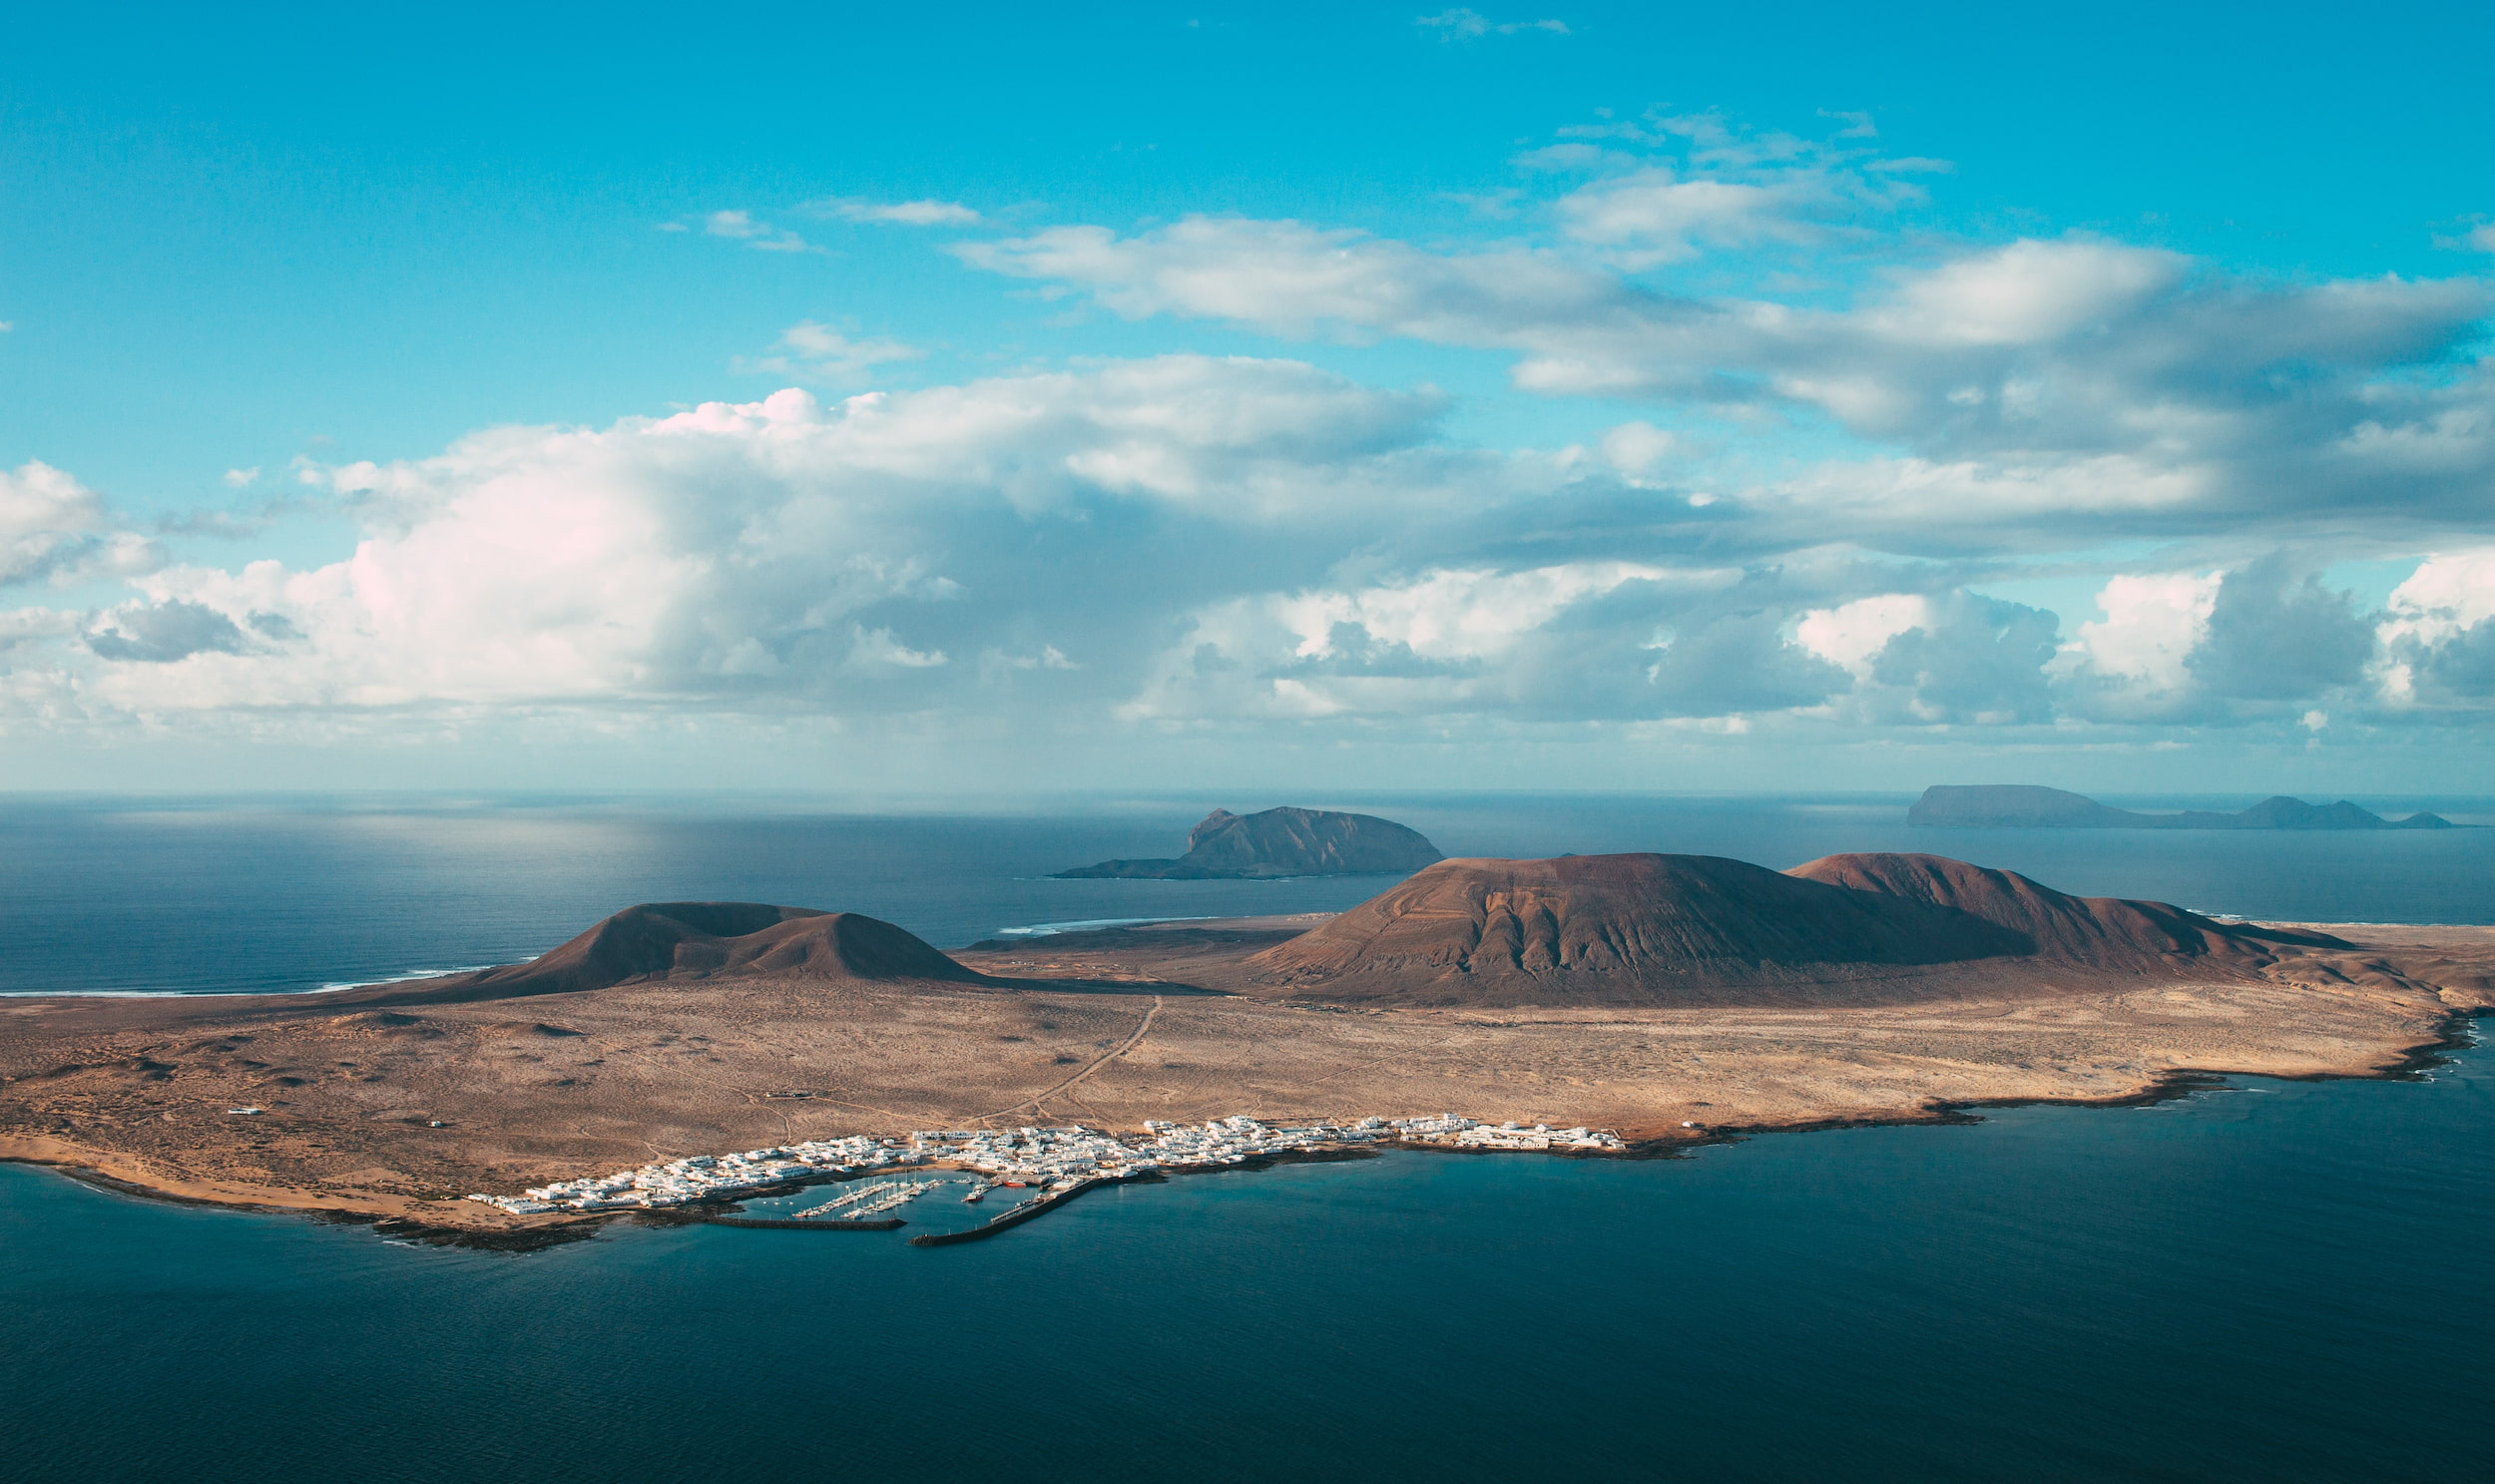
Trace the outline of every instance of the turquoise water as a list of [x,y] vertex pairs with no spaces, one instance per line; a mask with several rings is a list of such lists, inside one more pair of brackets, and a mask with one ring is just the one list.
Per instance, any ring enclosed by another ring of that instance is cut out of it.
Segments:
[[1102,1191],[991,1242],[920,1250],[883,1235],[633,1228],[526,1257],[396,1245],[352,1230],[151,1204],[0,1166],[0,1431],[12,1480],[528,1479],[1053,1479],[2323,1480],[2487,1478],[2495,1466],[2473,1420],[2489,1378],[2495,1278],[2484,1258],[2495,1089],[2481,1053],[2415,1082],[2259,1082],[2146,1109],[2004,1109],[1978,1125],[1771,1136],[1667,1162],[1402,1155]]
[[[2482,1255],[2495,1191],[2495,1061],[2474,1049],[2418,1081],[2260,1082],[2141,1109],[2001,1109],[1974,1126],[1770,1136],[1669,1162],[1399,1155],[1103,1190],[988,1242],[918,1250],[896,1235],[631,1228],[527,1256],[400,1245],[360,1229],[148,1203],[0,1165],[0,1479],[253,1481],[331,1474],[396,1481],[814,1478],[1084,1480],[2338,1480],[2495,1477],[2473,1410],[2494,1373],[2495,1279]],[[1045,871],[1110,856],[1167,853],[1204,801],[1058,817],[907,819],[778,811],[657,812],[609,803],[121,804],[96,800],[0,804],[0,991],[283,989],[534,952],[631,900],[734,896],[874,911],[948,944],[1053,919],[1342,907],[1379,889],[1377,879],[1274,883],[1048,882]],[[1779,866],[1840,848],[1937,848],[2080,891],[2151,895],[2255,915],[2495,923],[2495,830],[2352,836],[1906,830],[1900,800],[1407,800],[1391,809],[1457,853],[1653,848],[1731,854]]]

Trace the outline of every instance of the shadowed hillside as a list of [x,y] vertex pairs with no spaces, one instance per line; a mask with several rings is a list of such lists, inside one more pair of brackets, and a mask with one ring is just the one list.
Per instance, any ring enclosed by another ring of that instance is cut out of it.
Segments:
[[629,982],[695,980],[755,975],[849,981],[920,980],[982,983],[982,978],[905,930],[870,916],[748,903],[693,902],[638,905],[618,912],[573,939],[529,962],[433,980],[387,995],[397,1003],[446,1003],[592,990]]

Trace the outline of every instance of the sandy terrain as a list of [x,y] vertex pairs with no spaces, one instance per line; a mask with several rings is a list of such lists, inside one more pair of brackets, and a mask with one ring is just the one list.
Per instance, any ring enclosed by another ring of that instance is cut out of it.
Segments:
[[1951,1105],[2030,1099],[2089,1101],[2138,1097],[2193,1071],[2363,1076],[2444,1040],[2454,1014],[2495,1005],[2495,929],[2331,926],[2361,950],[2297,955],[2234,982],[2075,975],[2048,995],[2032,979],[1994,1001],[1960,988],[1946,1001],[1861,1008],[1448,1009],[1330,1007],[1189,990],[1187,969],[1231,961],[1306,923],[1200,924],[1097,946],[1046,941],[957,956],[1022,987],[751,978],[709,983],[658,983],[457,1004],[376,1004],[372,992],[256,998],[0,1000],[0,1157],[88,1169],[167,1195],[489,1230],[536,1223],[454,1198],[671,1158],[843,1133],[1073,1121],[1124,1129],[1152,1117],[1456,1112],[1480,1119],[1612,1126],[1633,1139],[1669,1142],[1719,1131],[1941,1117]]

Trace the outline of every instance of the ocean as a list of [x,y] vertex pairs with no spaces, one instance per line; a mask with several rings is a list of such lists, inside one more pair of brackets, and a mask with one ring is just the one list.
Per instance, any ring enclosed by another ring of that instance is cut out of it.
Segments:
[[[2468,1421],[2495,1368],[2495,1277],[2478,1255],[2495,1201],[2495,1061],[2473,1047],[2402,1081],[2236,1083],[2147,1107],[1994,1109],[1977,1124],[1763,1136],[1664,1161],[1405,1154],[1104,1190],[989,1242],[921,1250],[883,1235],[616,1227],[594,1240],[521,1255],[398,1244],[360,1228],[163,1205],[0,1165],[0,1474],[12,1480],[262,1480],[322,1473],[411,1481],[760,1478],[799,1470],[911,1482],[1001,1472],[1023,1479],[2341,1480],[2495,1473]],[[946,945],[1056,922],[1340,908],[1378,889],[1377,880],[1230,883],[1052,882],[1045,872],[1106,857],[1166,854],[1214,800],[1116,800],[1003,816],[850,814],[735,799],[666,810],[624,799],[51,800],[0,802],[0,990],[182,993],[304,988],[529,955],[633,900],[748,898],[871,911]],[[2016,868],[2055,886],[2275,918],[2495,923],[2495,830],[2349,835],[1908,830],[1901,799],[1408,798],[1293,800],[1376,807],[1461,854],[1680,849],[1785,865],[1837,849],[1922,848]]]

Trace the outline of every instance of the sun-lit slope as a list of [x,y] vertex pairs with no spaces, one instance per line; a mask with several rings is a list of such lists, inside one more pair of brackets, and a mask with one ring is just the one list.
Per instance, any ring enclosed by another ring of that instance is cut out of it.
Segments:
[[2020,953],[2026,944],[2009,930],[1964,912],[1795,877],[1737,860],[1706,855],[1620,854],[1533,860],[1469,858],[1444,861],[1315,929],[1247,961],[1263,987],[1349,1000],[1383,1000],[1418,1004],[1725,1003],[1786,1000],[1811,986],[1847,979],[1894,979],[1900,971]]

